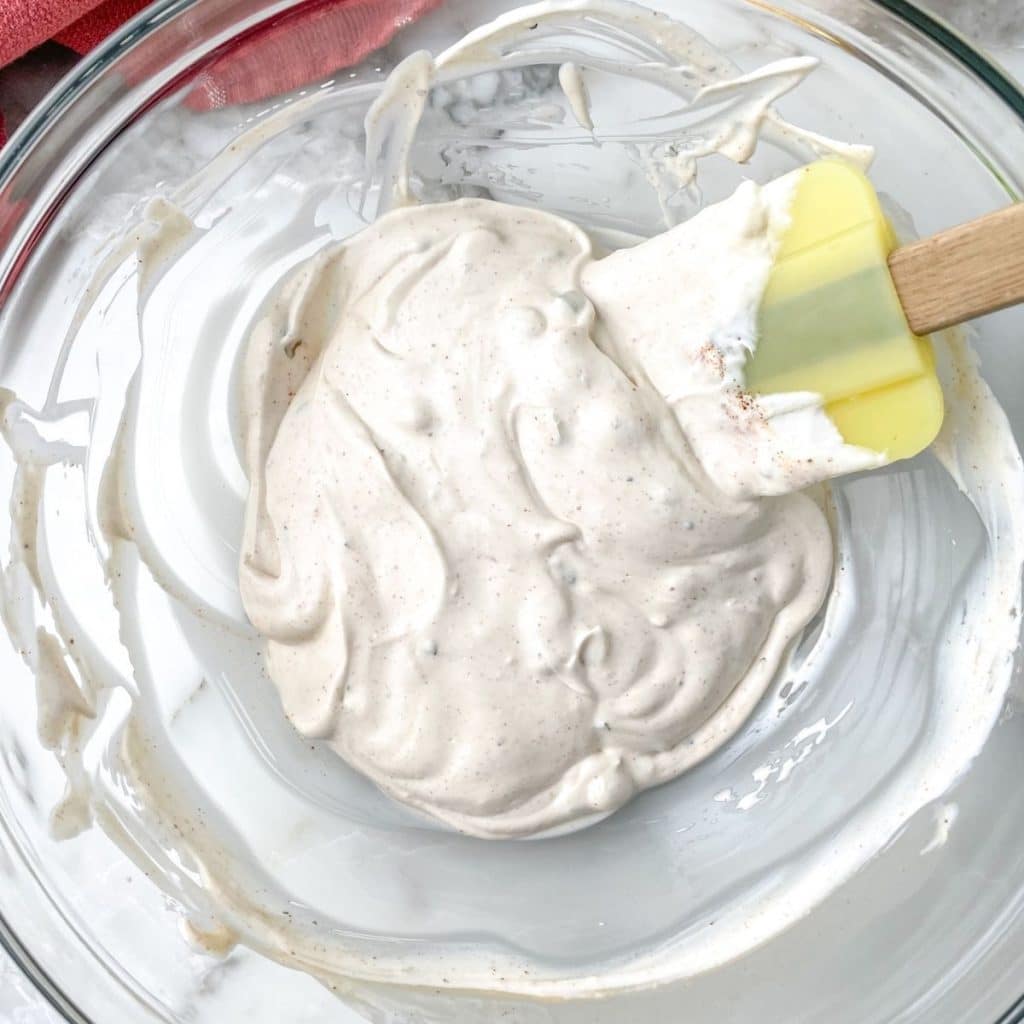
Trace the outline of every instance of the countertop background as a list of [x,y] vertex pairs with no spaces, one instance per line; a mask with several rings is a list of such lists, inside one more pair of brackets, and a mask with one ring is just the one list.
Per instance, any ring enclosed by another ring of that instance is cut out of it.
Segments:
[[[976,45],[985,50],[1011,74],[1024,84],[1024,0],[917,0],[918,5],[942,17]],[[60,46],[46,44],[8,67],[0,70],[0,110],[9,132],[13,131],[28,112],[75,62],[75,56]],[[0,952],[0,1024],[62,1024],[62,1020],[42,999],[31,984],[11,961]]]

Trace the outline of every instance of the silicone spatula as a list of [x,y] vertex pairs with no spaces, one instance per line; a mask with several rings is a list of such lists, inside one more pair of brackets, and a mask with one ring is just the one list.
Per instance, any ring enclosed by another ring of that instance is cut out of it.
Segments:
[[784,235],[759,310],[757,347],[745,366],[746,386],[754,393],[814,392],[822,396],[826,411],[846,442],[884,453],[889,461],[911,457],[930,445],[943,421],[943,399],[927,334],[1024,300],[1024,202],[926,239],[899,247],[869,179],[859,170],[835,160],[821,160],[797,171],[789,226]]

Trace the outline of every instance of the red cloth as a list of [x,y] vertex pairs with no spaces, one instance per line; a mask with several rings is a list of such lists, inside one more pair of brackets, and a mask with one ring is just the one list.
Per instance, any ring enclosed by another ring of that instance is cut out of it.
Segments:
[[203,71],[188,99],[189,106],[200,109],[251,102],[281,93],[322,78],[339,69],[351,66],[388,42],[397,30],[439,4],[442,0],[310,0],[276,19],[260,31],[233,44]]
[[84,53],[126,20],[146,6],[147,0],[0,0],[0,66],[7,64],[46,40],[53,38],[80,53]]
[[[55,34],[55,40],[80,54],[86,53],[146,6],[151,0],[103,0],[97,4],[95,0],[90,0],[87,6],[90,8],[86,14]],[[48,6],[53,0],[35,0],[32,6]],[[17,7],[18,0],[14,0]]]
[[[297,87],[355,63],[387,42],[400,27],[439,4],[442,0],[309,0],[286,14],[275,17],[222,52],[198,77],[188,105],[201,109],[257,100]],[[0,0],[0,67],[50,38],[80,53],[85,53],[146,5],[147,0]],[[5,139],[0,116],[0,145]]]

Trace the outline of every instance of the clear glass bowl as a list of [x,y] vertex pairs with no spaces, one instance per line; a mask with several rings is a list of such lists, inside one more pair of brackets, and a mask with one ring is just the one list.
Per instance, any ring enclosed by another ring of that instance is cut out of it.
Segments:
[[[383,985],[360,990],[362,1012],[379,1021],[649,1021],[715,1019],[799,1022],[1008,1021],[1024,1019],[1024,1002],[1015,1010],[1024,960],[1024,725],[1015,682],[999,723],[979,759],[951,791],[913,817],[879,856],[787,930],[739,958],[659,991],[576,1006],[466,996],[454,1016],[425,994],[396,994]],[[0,153],[0,386],[31,396],[43,387],[102,240],[148,196],[167,193],[209,160],[243,128],[271,117],[281,101],[201,112],[187,97],[240,42],[250,46],[279,30],[298,0],[177,0],[157,3],[75,70]],[[48,812],[60,794],[60,777],[37,739],[32,677],[4,639],[5,698],[0,726],[0,940],[48,999],[69,1021],[341,1021],[358,1019],[326,987],[242,948],[219,960],[196,952],[179,937],[176,910],[136,866],[97,829],[61,843],[48,834]],[[759,0],[663,0],[657,5],[693,24],[741,65],[795,52],[819,55],[824,68],[781,109],[807,128],[878,147],[874,181],[904,204],[922,234],[995,208],[1024,193],[1024,95],[967,44],[910,5],[853,0],[765,3]],[[940,587],[952,556],[927,552],[942,539],[942,516],[931,522],[920,498],[939,486],[936,468],[925,462],[892,476],[843,484],[836,488],[849,531],[895,555],[903,537],[885,538],[889,511],[916,509],[923,530],[915,588]],[[612,907],[620,916],[602,939],[572,891],[551,906],[556,925],[548,953],[562,944],[581,960],[615,953],[618,927],[649,940],[693,890],[685,844],[637,887],[637,913],[627,916],[628,892]],[[743,739],[707,770],[706,841],[749,843],[758,815],[779,814],[779,793],[765,799],[749,769],[772,752],[770,731],[762,746]],[[513,4],[499,0],[451,0],[362,64],[331,78],[333,93],[370,85],[414,45],[437,46]],[[1016,309],[983,320],[976,339],[984,372],[1007,411],[1019,442],[1024,434],[1024,314]],[[669,787],[642,799],[601,828],[606,851],[631,841],[683,791]],[[296,154],[292,174],[322,173],[313,133],[301,124],[279,143]],[[883,674],[839,728],[851,743],[870,733],[873,702],[887,699]],[[587,216],[578,185],[589,175],[582,150],[583,174],[566,162],[565,181],[545,186],[567,212]],[[793,724],[835,723],[840,704],[804,694]],[[916,611],[898,601],[865,609],[865,635]],[[784,169],[776,154],[758,152],[749,172],[763,180]],[[872,738],[871,757],[903,752],[899,735]],[[736,807],[726,781],[741,774],[755,799]],[[260,184],[242,179],[234,203]],[[733,181],[725,173],[703,198]]]

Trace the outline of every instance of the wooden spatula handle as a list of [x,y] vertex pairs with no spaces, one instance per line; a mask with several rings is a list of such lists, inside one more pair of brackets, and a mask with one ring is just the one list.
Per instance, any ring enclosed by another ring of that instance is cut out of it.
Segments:
[[895,250],[889,258],[890,271],[912,330],[920,336],[1017,303],[1024,302],[1024,203],[1017,204]]

